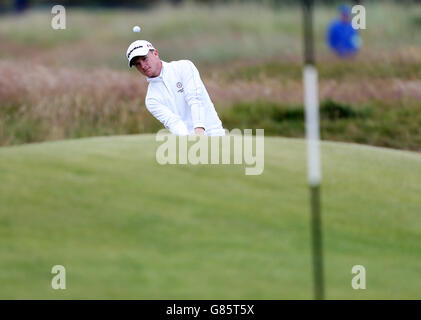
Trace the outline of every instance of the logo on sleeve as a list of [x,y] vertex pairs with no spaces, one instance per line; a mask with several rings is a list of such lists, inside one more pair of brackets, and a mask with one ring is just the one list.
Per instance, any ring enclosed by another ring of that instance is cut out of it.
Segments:
[[180,92],[180,93],[184,92],[183,85],[181,82],[177,82],[177,84],[176,85],[179,90],[176,92]]

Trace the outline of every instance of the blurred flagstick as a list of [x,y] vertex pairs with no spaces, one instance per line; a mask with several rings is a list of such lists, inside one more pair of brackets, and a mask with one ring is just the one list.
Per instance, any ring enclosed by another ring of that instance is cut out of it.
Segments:
[[304,71],[303,69],[304,85],[305,115],[308,164],[308,180],[310,188],[311,199],[312,245],[314,284],[314,289],[315,299],[324,299],[323,264],[322,239],[320,196],[321,172],[319,137],[319,112],[318,89],[318,77],[317,70],[314,65],[315,61],[314,54],[313,29],[313,0],[302,0],[303,4],[304,50]]

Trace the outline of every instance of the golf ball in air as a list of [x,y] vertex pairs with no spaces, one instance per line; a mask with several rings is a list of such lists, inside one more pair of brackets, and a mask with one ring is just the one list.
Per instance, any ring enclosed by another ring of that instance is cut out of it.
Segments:
[[142,29],[138,26],[134,26],[133,28],[133,32],[140,32],[141,30]]

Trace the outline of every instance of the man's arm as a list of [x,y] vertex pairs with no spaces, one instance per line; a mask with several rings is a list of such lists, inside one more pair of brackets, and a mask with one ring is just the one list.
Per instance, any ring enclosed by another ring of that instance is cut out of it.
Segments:
[[182,76],[184,85],[185,94],[184,96],[187,103],[191,109],[192,120],[196,135],[197,134],[203,134],[205,130],[205,110],[201,100],[202,98],[202,92],[203,84],[200,78],[199,72],[195,66],[191,61],[185,60],[182,72]]
[[186,126],[179,116],[175,114],[167,107],[158,101],[154,98],[146,98],[146,106],[150,113],[175,135],[179,135],[181,136],[189,134],[188,130]]
[[204,135],[205,133],[205,129],[202,127],[196,127],[198,128],[194,128],[195,134],[198,135]]

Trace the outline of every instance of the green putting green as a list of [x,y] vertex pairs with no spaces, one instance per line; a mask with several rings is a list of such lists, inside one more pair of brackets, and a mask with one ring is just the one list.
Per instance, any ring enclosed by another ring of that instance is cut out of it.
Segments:
[[[244,165],[159,165],[154,158],[158,143],[153,135],[134,135],[61,141],[0,148],[0,298],[19,299],[103,298],[116,299],[312,299],[312,287],[309,194],[306,179],[306,149],[304,140],[265,137],[265,167],[262,176],[245,176]],[[421,154],[351,144],[322,142],[323,177],[322,192],[326,293],[327,299],[380,299],[421,298],[420,280],[421,242]],[[351,285],[353,265],[363,265],[366,270],[366,290],[354,290]],[[52,290],[53,265],[63,265],[66,269],[66,290]]]

